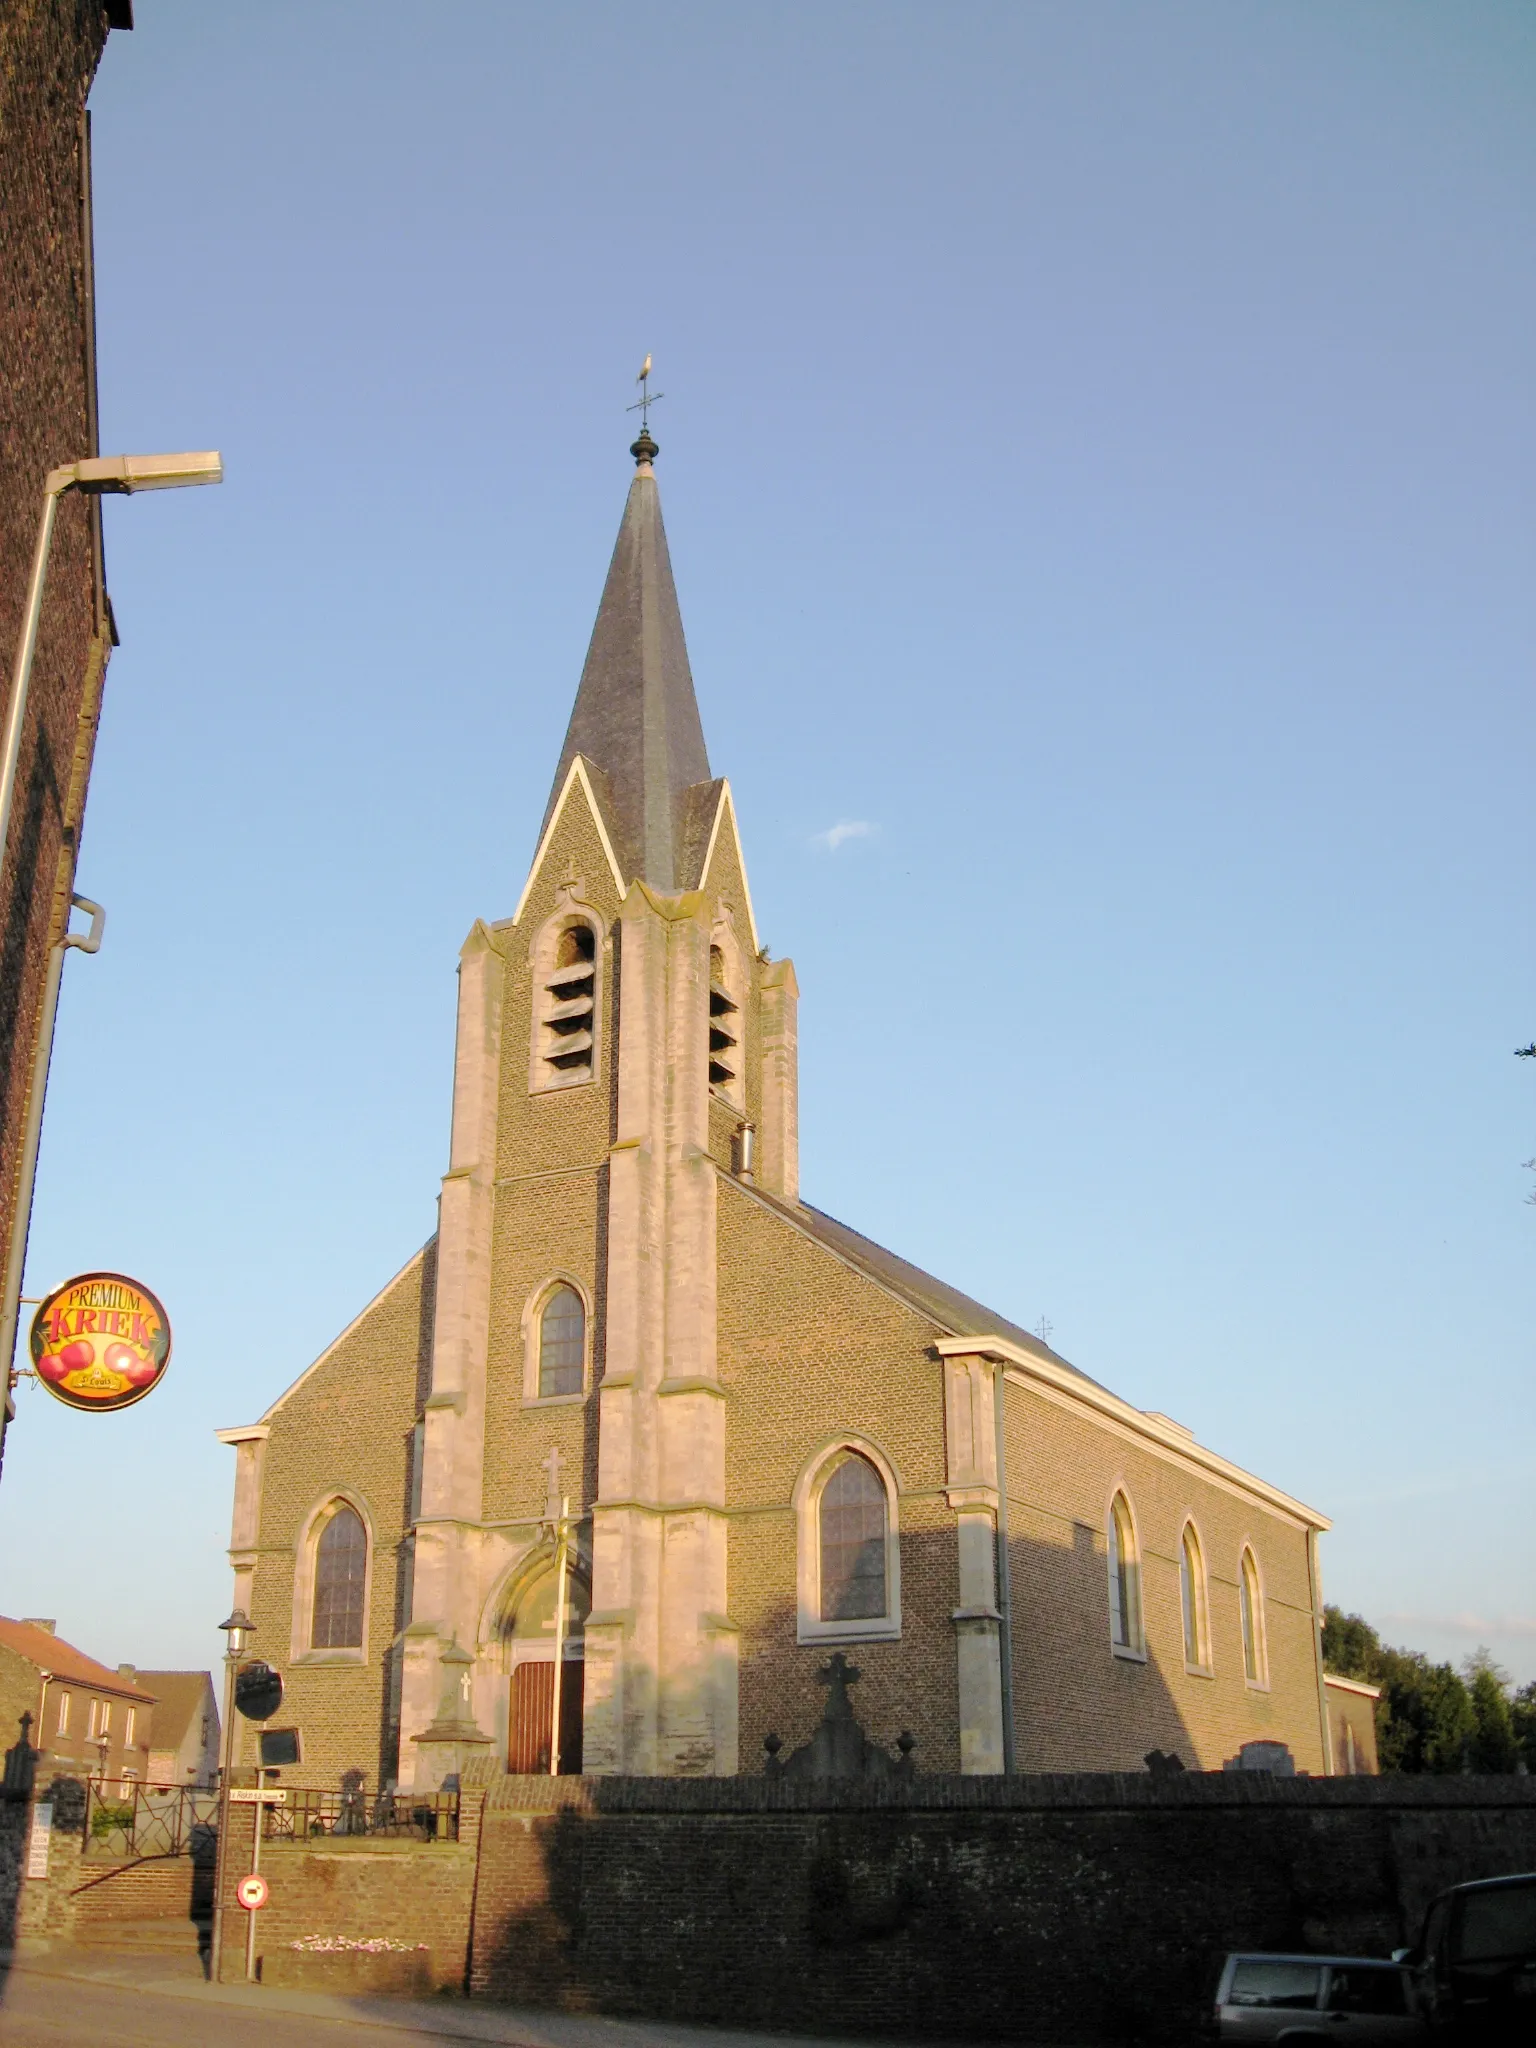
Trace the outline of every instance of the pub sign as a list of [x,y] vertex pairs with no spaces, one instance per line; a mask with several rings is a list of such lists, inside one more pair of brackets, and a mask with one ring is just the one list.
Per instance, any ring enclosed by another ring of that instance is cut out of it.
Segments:
[[90,1412],[117,1411],[143,1398],[162,1378],[171,1351],[171,1332],[165,1310],[155,1295],[136,1281],[115,1272],[93,1272],[75,1277],[49,1294],[37,1308],[30,1329],[30,1354],[38,1379],[54,1397],[75,1409]]

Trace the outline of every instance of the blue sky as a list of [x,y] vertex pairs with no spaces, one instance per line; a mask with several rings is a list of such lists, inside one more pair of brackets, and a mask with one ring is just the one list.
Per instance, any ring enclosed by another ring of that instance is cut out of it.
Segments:
[[1027,4],[572,7],[142,0],[136,32],[112,37],[94,94],[103,446],[223,449],[223,488],[108,504],[109,577],[120,621],[79,879],[109,911],[103,952],[68,961],[28,1289],[101,1265],[143,1277],[169,1304],[177,1352],[156,1396],[115,1420],[76,1417],[24,1386],[0,1492],[8,1611],[43,1614],[108,1662],[204,1663],[219,1650],[232,1461],[211,1431],[254,1419],[429,1234],[445,1156],[456,949],[474,917],[510,914],[530,856],[627,484],[631,377],[655,351],[662,492],[712,762],[734,782],[762,936],[802,982],[803,1185],[810,1199],[1034,1327],[1086,1371],[1331,1514],[1324,1585],[1396,1640],[1457,1658],[1486,1641],[1521,1679],[1536,1677],[1532,1303],[1536,1074],[1510,1054],[1536,1032],[1530,936],[1536,15],[1512,4]]

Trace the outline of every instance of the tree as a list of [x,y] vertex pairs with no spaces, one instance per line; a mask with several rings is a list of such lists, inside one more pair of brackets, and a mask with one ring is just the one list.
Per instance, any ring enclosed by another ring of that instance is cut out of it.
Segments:
[[1339,1676],[1373,1684],[1379,1676],[1382,1646],[1375,1630],[1358,1615],[1345,1615],[1337,1606],[1325,1606],[1322,1636],[1322,1653],[1325,1670]]
[[1470,1694],[1474,1720],[1471,1754],[1472,1769],[1480,1774],[1504,1774],[1516,1771],[1520,1753],[1514,1730],[1509,1699],[1495,1669],[1486,1664],[1473,1675]]
[[1510,1706],[1512,1729],[1520,1755],[1529,1771],[1536,1772],[1536,1680],[1514,1693]]
[[1454,1774],[1466,1768],[1476,1727],[1472,1701],[1465,1682],[1450,1664],[1433,1664],[1421,1653],[1389,1649],[1383,1650],[1383,1704],[1387,1710],[1384,1737],[1379,1724],[1378,1743],[1382,1769],[1411,1773]]
[[1376,1631],[1363,1618],[1329,1606],[1325,1610],[1322,1640],[1325,1670],[1383,1687],[1376,1711],[1378,1751],[1382,1772],[1453,1774],[1467,1768],[1478,1728],[1472,1697],[1464,1680],[1449,1664],[1433,1665],[1423,1654],[1383,1645]]

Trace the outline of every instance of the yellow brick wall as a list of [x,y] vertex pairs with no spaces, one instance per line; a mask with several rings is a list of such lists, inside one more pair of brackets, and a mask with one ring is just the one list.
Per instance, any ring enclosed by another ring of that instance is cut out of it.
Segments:
[[727,1499],[730,1510],[729,1612],[741,1629],[740,1758],[744,1773],[762,1770],[764,1734],[778,1732],[788,1751],[812,1733],[827,1695],[816,1679],[831,1645],[797,1645],[795,1483],[809,1458],[844,1430],[866,1438],[885,1455],[899,1477],[902,1587],[901,1641],[850,1645],[845,1652],[863,1674],[852,1700],[869,1737],[889,1746],[904,1728],[917,1736],[919,1769],[959,1769],[953,1611],[958,1602],[955,1520],[944,1494],[942,1368],[929,1351],[936,1328],[731,1182],[721,1182],[719,1207],[719,1364],[727,1395]]
[[[1272,1511],[1114,1433],[1090,1415],[1070,1412],[1033,1390],[1008,1382],[1007,1455],[1017,1756],[1020,1770],[1138,1769],[1149,1748],[1177,1751],[1188,1768],[1216,1769],[1248,1739],[1287,1742],[1301,1770],[1324,1770],[1305,1533]],[[1122,1486],[1133,1508],[1140,1546],[1147,1661],[1141,1665],[1112,1655],[1109,1633],[1107,1519],[1110,1497]],[[1200,1534],[1208,1576],[1212,1677],[1194,1675],[1185,1667],[1179,1561],[1183,1526],[1191,1515]],[[1252,1544],[1264,1581],[1270,1688],[1258,1690],[1245,1682],[1238,1602],[1238,1569],[1243,1542]]]
[[[281,1669],[287,1689],[279,1723],[301,1727],[304,1744],[303,1782],[333,1784],[347,1768],[363,1769],[371,1787],[395,1770],[385,1725],[385,1673],[391,1645],[402,1624],[412,1434],[427,1387],[434,1244],[412,1260],[308,1374],[270,1411],[252,1609],[256,1629],[250,1651]],[[360,1494],[368,1509],[373,1536],[365,1663],[330,1662],[293,1655],[294,1572],[299,1531],[313,1508],[339,1487]]]
[[557,1271],[578,1280],[590,1302],[601,1305],[604,1271],[607,1168],[603,1167],[502,1186],[497,1189],[488,1362],[484,1516],[490,1522],[542,1515],[547,1481],[542,1462],[553,1447],[560,1451],[562,1480],[575,1505],[590,1502],[596,1487],[597,1397],[594,1381],[602,1365],[598,1348],[584,1400],[575,1403],[529,1404],[525,1396],[524,1315],[532,1296]]

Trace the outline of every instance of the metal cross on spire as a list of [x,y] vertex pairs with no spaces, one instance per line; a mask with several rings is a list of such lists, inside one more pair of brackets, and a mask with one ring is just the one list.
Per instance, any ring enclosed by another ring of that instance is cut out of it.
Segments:
[[640,387],[640,398],[626,410],[631,411],[640,410],[642,414],[642,434],[648,434],[648,409],[650,404],[659,402],[666,394],[649,392],[649,382],[652,366],[652,355],[647,353],[636,381]]

